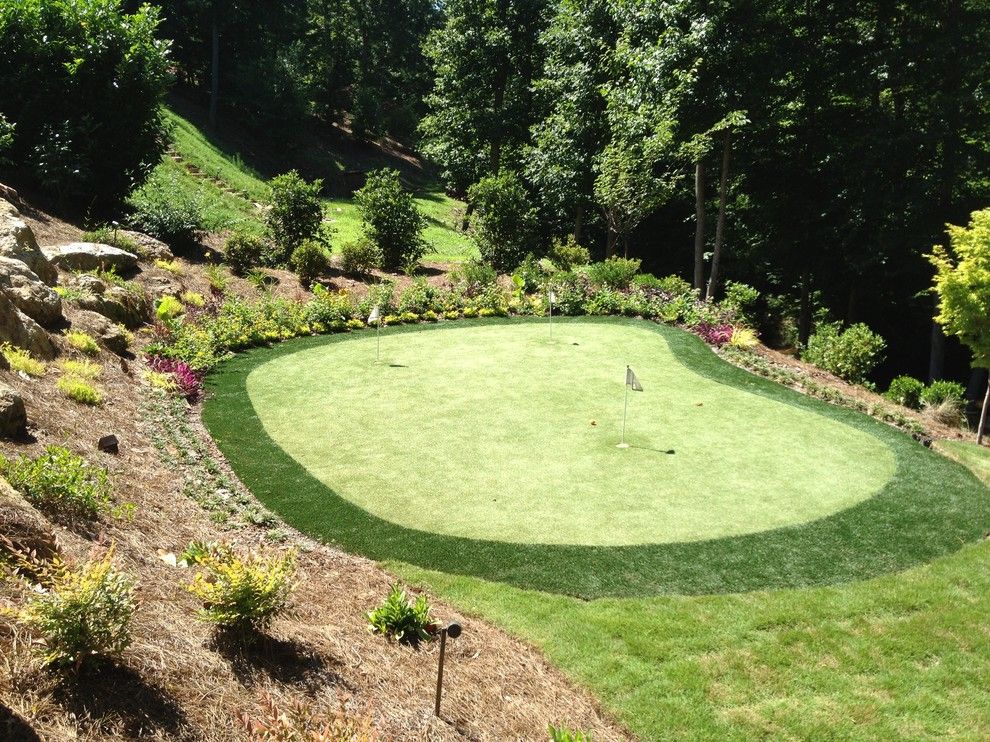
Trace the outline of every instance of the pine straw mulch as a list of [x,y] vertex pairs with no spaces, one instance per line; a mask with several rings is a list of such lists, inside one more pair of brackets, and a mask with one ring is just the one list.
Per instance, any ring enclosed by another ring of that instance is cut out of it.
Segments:
[[[161,555],[180,552],[190,540],[226,540],[246,549],[264,544],[266,528],[220,524],[182,491],[183,468],[169,468],[154,445],[155,435],[142,409],[152,393],[141,381],[143,365],[138,359],[120,359],[104,351],[97,360],[105,368],[96,383],[105,391],[105,403],[95,408],[74,404],[57,391],[58,365],[52,364],[44,378],[27,380],[10,371],[0,372],[0,380],[19,390],[26,402],[32,439],[0,442],[0,453],[37,455],[48,444],[63,444],[110,470],[117,502],[137,505],[133,520],[105,516],[97,524],[54,523],[64,555],[76,561],[116,543],[118,567],[137,578],[140,607],[134,622],[134,641],[120,663],[86,671],[73,680],[38,669],[31,655],[31,638],[12,621],[0,617],[0,730],[24,738],[100,740],[126,738],[228,740],[247,738],[242,716],[259,717],[271,700],[283,710],[300,701],[331,717],[344,704],[349,714],[371,721],[381,740],[482,740],[545,739],[549,722],[587,731],[597,740],[625,739],[629,735],[606,716],[589,694],[574,686],[536,651],[493,627],[435,601],[435,618],[462,622],[464,635],[448,643],[442,719],[432,716],[438,646],[434,642],[416,650],[368,633],[364,613],[383,599],[394,579],[373,563],[314,542],[285,527],[288,541],[277,548],[299,548],[299,582],[290,616],[276,619],[267,639],[249,652],[218,644],[210,627],[195,618],[196,599],[184,589],[193,572],[169,565]],[[170,277],[188,289],[206,291],[206,282],[196,262],[181,261],[182,275]],[[97,439],[111,432],[122,441],[119,456],[98,452]],[[18,604],[23,594],[10,582],[0,584],[0,604]],[[54,338],[65,358],[79,356],[58,337]],[[147,266],[139,281],[161,277],[161,270]],[[197,435],[203,435],[195,408],[189,412]],[[252,290],[238,279],[238,292]]]

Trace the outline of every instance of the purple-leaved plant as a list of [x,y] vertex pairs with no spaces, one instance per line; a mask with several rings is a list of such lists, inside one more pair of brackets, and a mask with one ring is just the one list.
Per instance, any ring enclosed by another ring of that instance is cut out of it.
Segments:
[[203,375],[193,369],[184,361],[157,356],[150,356],[148,360],[149,367],[157,373],[170,374],[173,378],[181,394],[189,400],[194,401],[200,397],[202,392]]

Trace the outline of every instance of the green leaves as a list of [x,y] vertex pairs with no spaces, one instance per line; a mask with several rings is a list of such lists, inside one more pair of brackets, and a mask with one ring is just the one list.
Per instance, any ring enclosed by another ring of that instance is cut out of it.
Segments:
[[427,598],[422,594],[412,602],[397,582],[392,587],[389,594],[380,606],[366,614],[371,630],[393,638],[402,643],[414,644],[432,639],[435,625],[430,616],[430,608]]
[[355,193],[355,199],[362,217],[365,234],[380,249],[383,267],[390,270],[405,268],[419,260],[425,250],[422,234],[425,222],[413,199],[412,194],[403,188],[398,171],[392,168],[369,172],[365,185]]

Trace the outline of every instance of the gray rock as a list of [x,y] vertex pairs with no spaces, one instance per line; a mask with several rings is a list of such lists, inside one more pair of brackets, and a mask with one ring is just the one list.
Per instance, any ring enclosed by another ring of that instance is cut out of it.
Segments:
[[55,285],[57,278],[57,271],[39,249],[33,232],[20,217],[20,212],[8,201],[0,199],[0,256],[16,259],[24,263],[48,285]]
[[109,286],[100,294],[88,294],[77,302],[80,308],[96,312],[130,329],[134,329],[146,323],[150,316],[150,306],[146,294],[134,292],[119,286]]
[[21,435],[25,432],[27,419],[23,399],[14,389],[0,382],[0,437],[16,437]]
[[131,239],[139,245],[139,257],[143,259],[152,260],[164,260],[169,261],[173,259],[174,255],[167,244],[155,238],[136,231],[126,230],[120,232]]
[[4,290],[18,308],[43,326],[52,327],[62,319],[62,302],[57,293],[47,285],[22,261],[0,256],[0,290]]
[[112,352],[121,355],[127,352],[128,346],[128,337],[124,328],[101,314],[91,311],[84,310],[77,313],[73,322],[73,326],[82,329],[99,340],[103,346]]
[[56,350],[47,332],[32,319],[21,311],[5,293],[0,292],[0,342],[7,342],[27,350],[37,358],[48,360],[54,358]]
[[41,248],[42,253],[53,264],[67,270],[82,271],[114,269],[121,274],[133,271],[137,268],[138,258],[132,253],[112,246],[95,243],[76,242],[63,245],[45,246]]

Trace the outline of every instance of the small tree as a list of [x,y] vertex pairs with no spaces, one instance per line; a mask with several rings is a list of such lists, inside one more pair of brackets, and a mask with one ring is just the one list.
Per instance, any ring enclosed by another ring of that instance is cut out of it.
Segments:
[[[972,213],[969,227],[947,226],[951,245],[951,253],[942,246],[936,246],[928,257],[935,269],[934,289],[938,297],[938,312],[935,318],[947,334],[955,336],[972,350],[972,366],[980,368],[990,368],[990,208]],[[980,417],[977,443],[982,444],[983,432],[990,400],[989,382]]]
[[319,179],[307,183],[296,170],[274,177],[269,183],[270,195],[270,206],[266,219],[269,234],[277,247],[273,262],[280,264],[287,263],[294,250],[307,240],[319,238],[323,216],[320,194],[323,180]]
[[362,217],[364,232],[381,251],[383,267],[389,270],[408,268],[420,259],[426,247],[421,234],[424,226],[424,219],[415,204],[411,193],[406,191],[401,184],[398,171],[392,168],[369,172],[365,185],[355,193],[355,200]]
[[475,237],[482,258],[501,272],[509,272],[518,267],[526,255],[533,251],[535,212],[525,188],[517,174],[511,171],[502,171],[498,175],[486,177],[470,187],[468,194],[468,201],[476,206],[478,217]]

